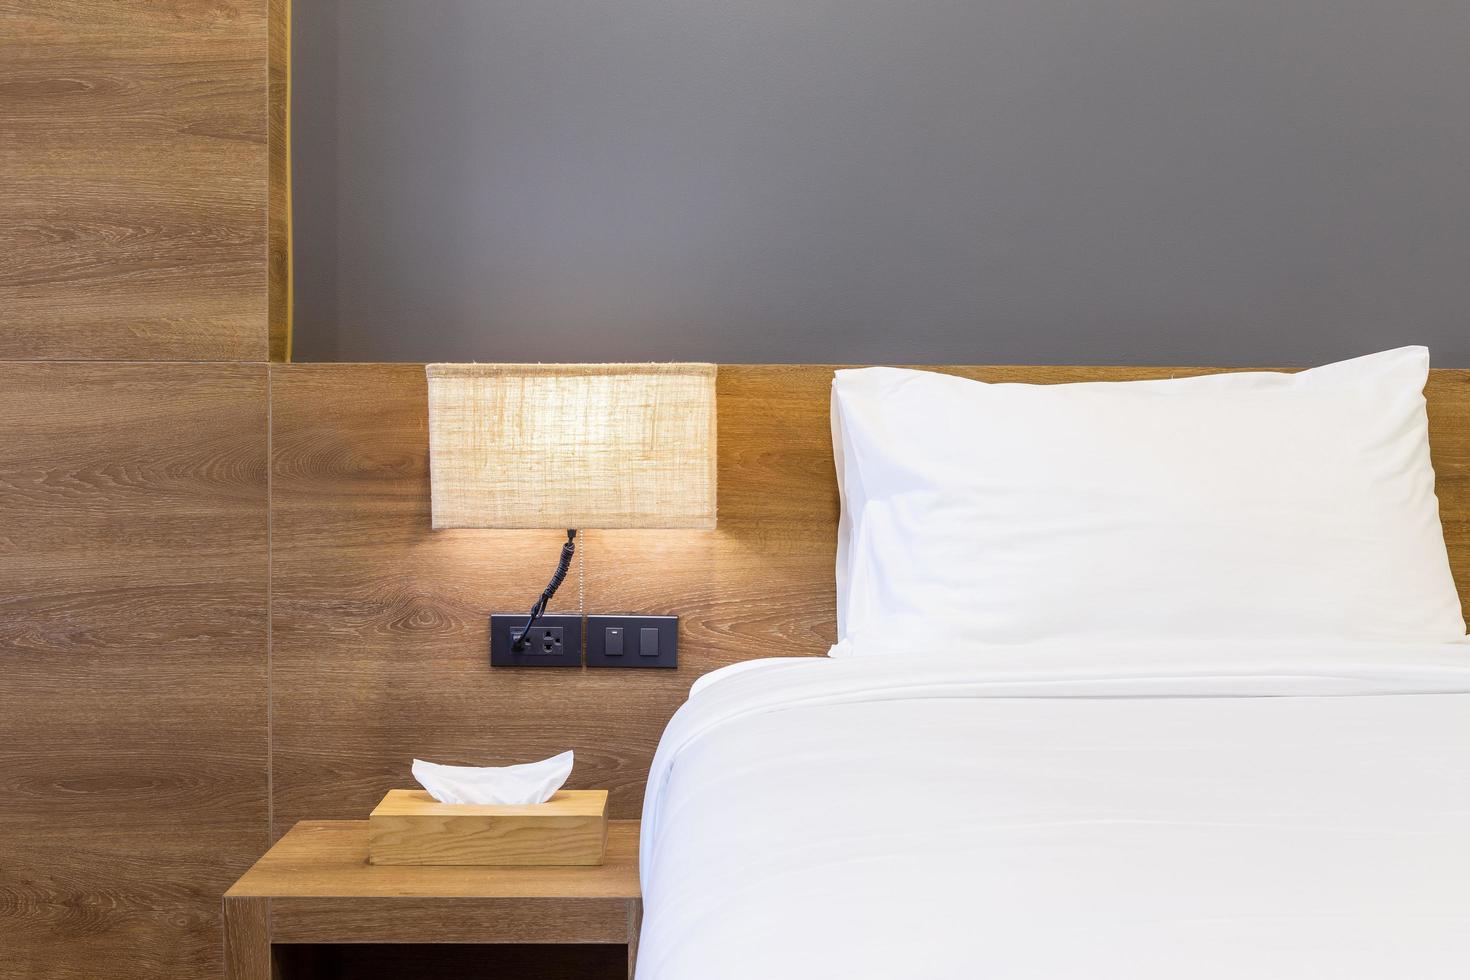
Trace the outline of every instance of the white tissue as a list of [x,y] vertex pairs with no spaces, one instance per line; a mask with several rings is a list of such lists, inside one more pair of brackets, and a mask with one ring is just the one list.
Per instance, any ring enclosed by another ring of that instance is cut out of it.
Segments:
[[568,751],[542,761],[503,767],[471,767],[442,765],[415,759],[412,765],[412,775],[438,802],[456,804],[534,804],[546,802],[568,779],[573,767],[573,751]]

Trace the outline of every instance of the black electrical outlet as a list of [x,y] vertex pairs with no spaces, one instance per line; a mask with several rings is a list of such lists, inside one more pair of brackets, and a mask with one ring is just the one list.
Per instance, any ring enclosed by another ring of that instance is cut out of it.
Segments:
[[677,644],[678,618],[673,616],[597,615],[587,617],[587,666],[594,667],[672,668],[677,667]]
[[519,651],[511,649],[524,628],[528,617],[526,613],[507,614],[492,614],[490,621],[490,661],[492,666],[547,667],[576,667],[581,665],[582,639],[582,622],[579,615],[547,614],[540,617],[532,627],[525,646]]
[[[562,654],[564,627],[557,627],[543,626],[538,623],[530,629],[531,635],[528,639],[529,644],[539,648],[539,653],[548,656],[554,656]],[[525,635],[525,631],[512,629],[511,637],[514,642]]]

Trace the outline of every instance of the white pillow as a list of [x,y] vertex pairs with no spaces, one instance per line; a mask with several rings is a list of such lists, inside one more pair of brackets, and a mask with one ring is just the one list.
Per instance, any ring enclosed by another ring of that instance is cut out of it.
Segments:
[[1422,391],[1428,373],[1428,350],[1410,347],[1292,374],[1252,372],[1158,381],[1043,385],[990,384],[924,371],[878,368],[837,371],[833,386],[833,434],[842,504],[837,561],[839,637],[852,640],[905,633],[914,652],[938,648],[957,630],[973,641],[1016,642],[1058,637],[1260,636],[1440,641],[1464,638],[1465,628],[1439,521]]

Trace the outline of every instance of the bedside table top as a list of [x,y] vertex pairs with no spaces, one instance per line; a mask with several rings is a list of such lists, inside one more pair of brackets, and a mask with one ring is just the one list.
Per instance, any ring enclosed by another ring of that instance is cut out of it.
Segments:
[[637,899],[640,895],[638,871],[639,820],[609,820],[605,863],[599,866],[512,867],[368,865],[368,821],[300,821],[227,891],[225,898],[363,898],[368,899],[479,898]]
[[295,944],[419,944],[430,943],[542,945],[577,944],[626,945],[629,977],[636,959],[642,908],[638,876],[639,821],[609,821],[605,864],[598,866],[520,867],[368,865],[368,821],[303,821],[297,824],[222,897],[226,980],[272,980],[276,975],[274,949]]

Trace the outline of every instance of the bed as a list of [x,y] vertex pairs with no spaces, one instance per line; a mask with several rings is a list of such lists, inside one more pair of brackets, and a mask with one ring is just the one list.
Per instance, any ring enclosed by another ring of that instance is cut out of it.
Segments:
[[[644,921],[637,966],[640,980],[737,977],[1218,978],[1445,978],[1470,976],[1470,651],[1444,554],[1432,484],[1421,402],[1363,393],[1353,371],[1322,380],[1345,385],[1359,403],[1275,402],[1229,472],[1262,471],[1213,493],[1206,479],[1178,506],[1180,470],[1158,491],[1156,474],[1096,474],[1094,465],[1066,476],[1067,500],[1055,500],[1058,459],[1028,460],[986,435],[975,482],[956,470],[892,473],[925,454],[919,425],[884,416],[903,437],[877,469],[884,432],[853,435],[855,412],[833,430],[844,503],[837,572],[840,641],[830,658],[774,658],[741,663],[702,678],[661,738],[645,796],[642,859]],[[1064,612],[1046,589],[1056,574],[1054,525],[1027,536],[1037,494],[1052,525],[1061,506],[1090,517],[1067,521],[1067,556],[1093,572],[1066,581]],[[1428,354],[1395,352],[1379,382],[1422,389]],[[1280,452],[1321,457],[1287,480],[1267,445],[1302,416],[1309,428],[1282,436]],[[1344,416],[1356,427],[1349,436],[1309,439],[1324,418]],[[1162,506],[1189,541],[1152,534]],[[1198,427],[1186,404],[1170,402],[1182,433]],[[996,490],[996,458],[1024,477]],[[1079,426],[1074,417],[1042,442],[1061,443]],[[889,414],[898,389],[886,388],[873,403]],[[1245,487],[1274,486],[1269,509]],[[1166,425],[1149,436],[1172,457]],[[1086,446],[1107,438],[1106,428],[1078,436]],[[1200,456],[1212,466],[1230,438]],[[1253,534],[1238,524],[1245,498]],[[1295,548],[1330,560],[1296,561]],[[1148,503],[1133,516],[1118,500]]]
[[703,687],[677,715],[660,745],[649,784],[643,832],[645,919],[638,970],[641,980],[682,977],[1196,977],[1465,977],[1470,971],[1470,673],[1463,654],[1440,647],[1264,648],[994,649],[914,660],[768,660]]

